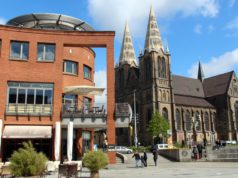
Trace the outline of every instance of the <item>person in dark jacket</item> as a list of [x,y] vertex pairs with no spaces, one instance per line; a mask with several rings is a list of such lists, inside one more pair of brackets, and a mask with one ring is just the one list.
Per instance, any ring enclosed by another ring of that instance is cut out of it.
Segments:
[[136,166],[137,167],[139,167],[140,155],[138,152],[139,151],[134,151],[136,152],[132,155],[132,159],[134,157],[135,158]]
[[157,149],[153,149],[153,153],[152,151],[153,155],[153,159],[156,167],[157,165],[158,153]]
[[147,154],[144,150],[143,156],[144,162],[144,166],[147,167]]
[[199,155],[199,159],[203,158],[202,157],[202,154],[203,148],[202,144],[198,143],[197,146],[198,151]]

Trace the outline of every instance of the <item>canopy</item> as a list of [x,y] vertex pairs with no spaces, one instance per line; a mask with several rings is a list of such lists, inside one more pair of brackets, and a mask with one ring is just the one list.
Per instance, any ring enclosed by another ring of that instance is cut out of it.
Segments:
[[52,126],[30,126],[14,125],[5,126],[3,133],[3,138],[51,138],[52,134]]
[[104,90],[104,88],[98,88],[94,86],[89,86],[83,85],[81,86],[69,86],[64,88],[64,92],[65,94],[80,95],[102,95],[102,94]]

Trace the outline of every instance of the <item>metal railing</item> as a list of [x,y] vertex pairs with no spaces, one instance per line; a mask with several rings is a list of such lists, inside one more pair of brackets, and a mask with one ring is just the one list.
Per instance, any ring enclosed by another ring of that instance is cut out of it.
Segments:
[[9,115],[52,115],[53,106],[50,104],[9,104],[7,105],[6,106],[6,114]]

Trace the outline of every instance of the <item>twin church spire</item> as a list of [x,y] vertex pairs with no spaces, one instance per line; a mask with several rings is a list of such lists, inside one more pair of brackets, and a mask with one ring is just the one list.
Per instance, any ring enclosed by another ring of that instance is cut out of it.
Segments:
[[[152,6],[150,12],[148,24],[147,29],[146,38],[145,42],[144,51],[150,52],[152,51],[161,52],[159,51],[163,50],[163,46],[161,38],[154,11]],[[134,50],[132,40],[130,33],[128,24],[126,23],[122,45],[121,49],[120,58],[120,65],[124,64],[128,64],[132,66],[136,66],[136,59]]]

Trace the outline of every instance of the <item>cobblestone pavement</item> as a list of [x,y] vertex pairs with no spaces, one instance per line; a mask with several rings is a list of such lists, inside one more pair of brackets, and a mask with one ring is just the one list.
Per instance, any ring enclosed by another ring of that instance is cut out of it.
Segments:
[[[232,162],[195,162],[197,161],[189,162],[173,162],[166,159],[160,156],[159,157],[157,166],[154,166],[152,155],[148,153],[148,167],[140,168],[142,167],[136,168],[135,163],[131,158],[132,155],[127,155],[129,159],[129,164],[120,164],[110,165],[105,169],[100,170],[100,178],[199,178],[238,178],[238,163]],[[90,172],[85,168],[83,168],[83,172],[78,176],[85,178],[90,178]],[[56,172],[55,174],[46,176],[48,178],[55,178],[59,176]]]

